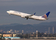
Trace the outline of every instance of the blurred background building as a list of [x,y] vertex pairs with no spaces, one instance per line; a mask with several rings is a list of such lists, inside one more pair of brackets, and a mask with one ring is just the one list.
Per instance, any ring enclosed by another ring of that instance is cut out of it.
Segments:
[[3,37],[12,37],[14,35],[10,34],[3,34]]

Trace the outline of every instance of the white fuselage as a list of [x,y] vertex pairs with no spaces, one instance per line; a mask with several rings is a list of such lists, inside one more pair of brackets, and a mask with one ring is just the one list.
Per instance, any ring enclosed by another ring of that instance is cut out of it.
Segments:
[[46,19],[41,16],[35,16],[37,15],[29,16],[32,14],[29,14],[21,12],[11,10],[6,12],[9,14],[16,15],[21,17],[24,18],[27,16],[29,17],[29,19],[41,20],[48,20]]

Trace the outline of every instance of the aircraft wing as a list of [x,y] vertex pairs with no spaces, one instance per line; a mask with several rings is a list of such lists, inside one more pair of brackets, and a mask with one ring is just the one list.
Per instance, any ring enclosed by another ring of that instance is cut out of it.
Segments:
[[25,17],[28,21],[28,18],[36,14],[35,12],[34,14],[25,16]]

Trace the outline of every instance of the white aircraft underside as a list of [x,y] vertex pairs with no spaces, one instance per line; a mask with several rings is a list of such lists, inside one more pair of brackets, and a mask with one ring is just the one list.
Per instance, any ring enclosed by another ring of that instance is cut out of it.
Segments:
[[7,11],[8,14],[10,14],[22,17],[23,18],[30,19],[41,20],[46,20],[49,19],[44,17],[47,15],[41,16],[37,16],[34,14],[29,14],[25,13],[12,10]]

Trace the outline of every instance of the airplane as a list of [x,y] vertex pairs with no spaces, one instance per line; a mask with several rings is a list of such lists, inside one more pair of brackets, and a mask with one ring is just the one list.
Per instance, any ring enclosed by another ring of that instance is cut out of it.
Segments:
[[45,14],[42,16],[38,16],[34,15],[37,13],[31,14],[29,14],[17,11],[11,10],[7,11],[8,14],[19,16],[23,18],[26,18],[27,20],[30,19],[39,20],[43,21],[48,20],[48,17],[50,13],[50,11]]

